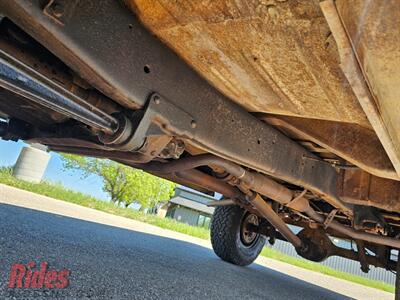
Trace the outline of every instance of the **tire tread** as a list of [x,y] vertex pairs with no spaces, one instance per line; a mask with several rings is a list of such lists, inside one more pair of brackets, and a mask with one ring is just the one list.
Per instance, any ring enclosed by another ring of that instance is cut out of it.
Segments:
[[251,254],[245,253],[237,246],[237,236],[240,226],[240,222],[245,212],[240,206],[219,206],[215,209],[211,225],[211,242],[215,253],[223,260],[237,265],[244,266],[251,264],[257,257],[264,245],[265,241],[265,237],[260,237],[260,242],[256,245],[256,249]]

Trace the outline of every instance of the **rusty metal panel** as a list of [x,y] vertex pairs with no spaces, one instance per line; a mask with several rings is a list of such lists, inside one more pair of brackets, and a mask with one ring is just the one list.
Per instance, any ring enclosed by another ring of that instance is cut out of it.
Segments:
[[342,170],[340,176],[338,191],[340,198],[346,203],[369,206],[373,206],[384,210],[397,212],[400,211],[400,182],[374,176],[361,170]]
[[[366,1],[362,0],[350,1],[336,1],[339,14],[350,38],[357,57],[365,77],[376,102],[376,105],[392,138],[398,143],[400,140],[400,104],[399,106],[400,95],[400,1],[396,0],[388,0]],[[396,150],[400,150],[399,144]]]
[[264,114],[256,116],[277,128],[278,128],[292,138],[313,142],[351,163],[376,176],[382,177],[395,180],[400,180],[396,172],[379,139],[374,131],[355,124],[344,123],[329,121],[276,115]]
[[398,174],[400,174],[400,134],[399,130],[400,124],[400,107],[398,103],[400,96],[400,29],[399,25],[400,11],[400,2],[396,0],[389,0],[365,1],[359,0],[350,2],[341,0],[336,1],[328,0],[320,3],[336,41],[341,57],[341,66],[359,101],[372,126],[380,139]]
[[370,126],[361,108],[339,66],[339,59],[337,49],[329,28],[316,0],[299,1],[271,0],[248,1],[244,0],[223,0],[219,1],[199,0],[170,1],[166,0],[124,0],[139,17],[144,24],[212,84],[229,97],[250,111],[265,112],[353,123],[366,127]]

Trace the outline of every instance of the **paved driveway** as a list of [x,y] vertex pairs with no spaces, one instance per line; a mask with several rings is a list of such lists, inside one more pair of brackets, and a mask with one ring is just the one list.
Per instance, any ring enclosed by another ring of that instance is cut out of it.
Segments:
[[[260,257],[256,263],[248,267],[238,267],[219,260],[210,248],[209,242],[142,223],[21,191],[0,185],[0,298],[28,297],[38,297],[124,299],[284,299],[392,299],[394,295]],[[12,263],[26,263],[30,261],[40,262],[47,261],[50,267],[57,270],[65,268],[71,270],[69,287],[63,289],[41,289],[37,290],[19,289],[7,289],[7,282]]]

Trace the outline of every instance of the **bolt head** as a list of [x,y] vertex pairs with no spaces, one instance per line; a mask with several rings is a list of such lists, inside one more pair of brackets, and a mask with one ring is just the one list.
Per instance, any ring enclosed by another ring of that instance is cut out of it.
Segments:
[[156,94],[153,98],[153,99],[156,104],[160,104],[160,97],[157,95]]
[[54,17],[58,18],[62,17],[62,16],[64,12],[64,8],[62,4],[56,2],[50,7],[51,9],[51,13],[52,13]]

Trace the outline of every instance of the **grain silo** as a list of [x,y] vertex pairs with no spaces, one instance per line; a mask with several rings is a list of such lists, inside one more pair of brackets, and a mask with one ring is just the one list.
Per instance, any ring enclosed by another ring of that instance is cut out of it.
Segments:
[[27,147],[23,147],[18,158],[13,170],[13,174],[16,178],[35,183],[39,183],[43,177],[48,164],[50,158],[50,154],[46,151],[44,147],[36,146],[29,146]]

